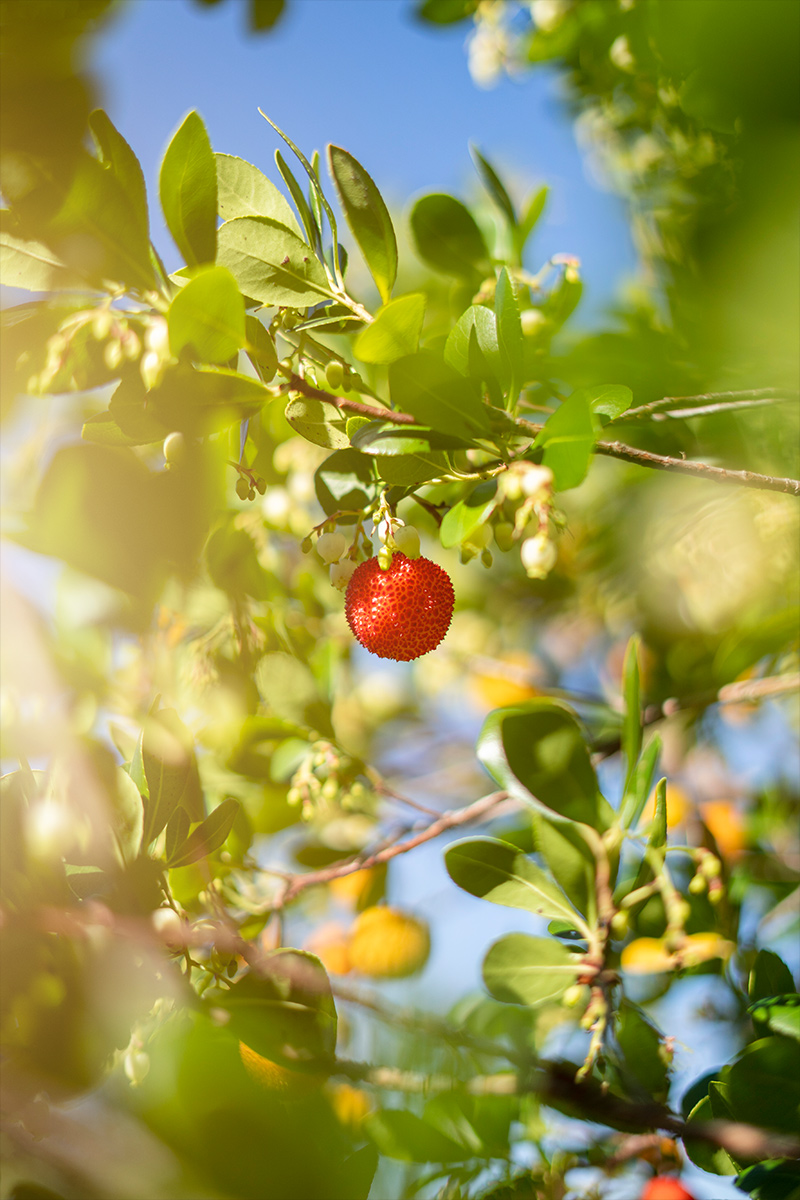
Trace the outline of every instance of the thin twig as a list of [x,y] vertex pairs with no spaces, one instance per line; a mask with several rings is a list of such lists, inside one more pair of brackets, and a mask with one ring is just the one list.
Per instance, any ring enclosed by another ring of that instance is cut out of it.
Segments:
[[364,404],[346,397],[338,396],[315,387],[293,372],[289,377],[288,383],[291,390],[299,392],[306,396],[331,405],[337,409],[347,411],[374,419],[378,419],[400,425],[413,425],[417,423],[415,417],[408,413],[399,413],[387,408],[383,408]]
[[653,413],[651,418],[655,422],[662,422],[669,419],[682,419],[708,415],[715,415],[722,412],[746,410],[763,407],[769,407],[776,403],[788,402],[790,397],[782,396],[782,397],[742,400],[717,403],[694,407],[677,409],[670,409],[666,411]]
[[646,416],[663,409],[669,408],[674,404],[690,406],[729,401],[734,403],[755,400],[787,400],[796,399],[798,394],[792,390],[769,388],[764,388],[699,394],[687,396],[667,397],[628,410],[612,420],[616,422],[623,423],[635,417]]
[[287,886],[276,907],[283,907],[309,886],[324,884],[363,869],[374,867],[405,853],[451,829],[483,818],[508,795],[504,790],[485,797],[463,808],[446,812],[418,833],[404,841],[387,847],[372,854],[359,856],[328,868],[295,877]]
[[597,441],[594,448],[596,453],[653,469],[670,471],[710,479],[719,482],[795,495],[800,495],[800,480],[770,476],[746,470],[733,470],[695,461],[657,454],[618,442]]

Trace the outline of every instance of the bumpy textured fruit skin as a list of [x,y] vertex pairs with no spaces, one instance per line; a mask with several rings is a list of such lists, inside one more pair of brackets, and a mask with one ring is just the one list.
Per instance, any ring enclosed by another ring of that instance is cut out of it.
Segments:
[[453,583],[443,569],[425,557],[410,559],[400,552],[394,554],[389,569],[382,571],[376,557],[360,564],[351,579],[346,592],[345,611],[350,628],[358,641],[377,656],[398,661],[410,661],[435,649],[443,639],[451,623],[454,601]]
[[670,1176],[657,1176],[648,1181],[641,1194],[640,1200],[694,1200],[693,1195],[684,1188],[680,1181]]

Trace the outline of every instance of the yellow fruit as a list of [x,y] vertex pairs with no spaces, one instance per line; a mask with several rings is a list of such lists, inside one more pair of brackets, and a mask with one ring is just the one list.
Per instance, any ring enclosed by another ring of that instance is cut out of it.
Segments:
[[419,970],[426,963],[430,949],[429,931],[425,923],[397,909],[381,906],[366,909],[357,919],[352,929],[349,950],[350,961],[353,971],[375,978],[396,978],[408,976]]
[[285,1102],[296,1102],[304,1099],[321,1088],[325,1080],[325,1075],[308,1072],[296,1071],[276,1063],[259,1054],[246,1044],[239,1041],[239,1052],[241,1060],[247,1072],[254,1081]]
[[740,855],[746,847],[747,839],[744,822],[741,814],[731,801],[727,800],[708,801],[701,806],[701,814],[704,823],[712,835],[719,849],[726,858],[734,858]]
[[506,655],[497,660],[496,667],[488,664],[470,677],[471,689],[479,703],[488,709],[499,708],[521,703],[538,695],[538,691],[529,680],[536,669],[535,661],[522,652]]
[[381,877],[385,875],[385,868],[365,868],[332,880],[329,885],[331,894],[339,901],[357,908],[367,900],[369,894],[381,881]]
[[[673,829],[682,825],[693,807],[692,800],[683,788],[674,783],[668,783],[666,790],[667,824],[668,829]],[[655,790],[654,788],[649,797],[642,815],[642,823],[651,822],[655,814]]]
[[330,1102],[337,1119],[355,1133],[363,1120],[371,1110],[372,1106],[370,1099],[365,1091],[345,1083],[332,1085],[330,1092]]
[[306,941],[305,948],[319,958],[328,973],[338,975],[348,974],[351,969],[349,954],[349,935],[338,922],[329,922],[319,927]]
[[667,948],[663,939],[643,937],[636,939],[623,949],[621,955],[621,964],[625,972],[639,974],[651,974],[665,972],[671,970],[674,965],[674,957]]
[[703,932],[688,935],[685,943],[680,953],[683,966],[694,966],[714,958],[728,958],[735,948],[733,943],[712,932]]

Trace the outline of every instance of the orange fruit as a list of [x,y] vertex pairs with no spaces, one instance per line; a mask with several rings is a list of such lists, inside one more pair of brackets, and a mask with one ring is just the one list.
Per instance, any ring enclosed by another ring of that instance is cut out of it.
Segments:
[[737,858],[747,846],[747,838],[744,821],[741,813],[731,800],[723,800],[706,801],[700,808],[703,821],[710,832],[723,856],[727,858]]
[[[692,800],[684,789],[678,784],[668,782],[666,790],[667,816],[667,829],[673,829],[682,825],[694,806]],[[644,808],[642,816],[642,823],[651,822],[655,814],[655,789],[653,789]]]
[[419,970],[426,963],[430,949],[430,939],[427,925],[422,921],[397,909],[381,906],[365,909],[357,919],[352,928],[349,949],[350,962],[353,970],[361,974],[375,978],[396,978],[408,976]]

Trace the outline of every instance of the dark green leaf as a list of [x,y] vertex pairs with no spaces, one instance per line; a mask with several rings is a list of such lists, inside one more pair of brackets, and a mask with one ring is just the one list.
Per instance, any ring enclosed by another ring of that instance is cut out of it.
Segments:
[[470,151],[477,170],[489,194],[506,217],[512,227],[516,225],[516,215],[513,203],[505,187],[493,167],[474,144],[470,144]]
[[231,273],[223,266],[208,266],[199,270],[172,300],[168,314],[170,352],[178,359],[184,349],[188,349],[193,358],[212,363],[224,363],[237,353],[245,341],[245,310],[243,298]]
[[533,443],[533,448],[544,448],[542,462],[553,471],[556,489],[560,491],[578,486],[585,478],[591,458],[594,444],[594,435],[590,405],[585,392],[580,390],[573,393],[549,418]]
[[315,488],[317,497],[325,513],[329,515],[340,510],[361,510],[368,505],[375,496],[376,488],[373,458],[354,449],[343,449],[335,452],[321,464],[315,475]]
[[143,730],[142,757],[149,795],[144,801],[144,820],[142,844],[147,847],[161,832],[181,802],[190,775],[193,740],[187,728],[173,709],[165,709],[148,717]]
[[750,975],[748,992],[751,1003],[773,996],[795,992],[795,987],[790,970],[777,954],[767,949],[763,949],[758,952]]
[[444,516],[439,530],[442,547],[450,548],[461,544],[476,530],[489,519],[497,504],[497,480],[485,480],[475,486],[469,495],[451,507]]
[[669,1071],[666,1050],[660,1033],[639,1008],[628,1001],[624,1001],[617,1015],[616,1038],[624,1057],[626,1068],[651,1097],[660,1101],[665,1101],[669,1090]]
[[800,1043],[786,1037],[770,1036],[752,1043],[743,1050],[737,1060],[724,1070],[723,1077],[727,1100],[735,1120],[796,1135],[800,1120]]
[[213,262],[216,256],[217,240],[217,175],[215,159],[204,123],[195,111],[189,113],[171,140],[161,165],[159,180],[160,199],[167,225],[186,263],[190,266]]
[[515,847],[502,841],[488,838],[474,838],[454,843],[445,852],[445,864],[452,881],[470,894],[497,904],[523,909],[545,917],[564,920],[573,928],[579,928],[588,934],[588,930],[560,888],[541,869]]
[[315,217],[297,180],[279,150],[275,150],[275,157],[276,164],[282,177],[288,188],[303,223],[309,242],[317,251],[321,252],[321,232]]
[[[707,1172],[723,1176],[736,1174],[737,1170],[726,1151],[713,1146],[707,1142],[692,1139],[687,1132],[683,1139],[685,1151],[694,1164]],[[707,1095],[695,1105],[689,1116],[689,1122],[706,1123],[713,1119],[710,1097]]]
[[267,217],[286,227],[298,236],[302,236],[300,227],[286,199],[274,184],[257,168],[245,160],[228,154],[215,153],[217,176],[217,201],[219,214],[224,221],[247,216]]
[[384,456],[397,456],[415,454],[429,455],[431,452],[449,449],[469,448],[470,442],[420,426],[406,425],[401,426],[391,425],[375,419],[359,425],[351,436],[353,446],[369,454]]
[[479,0],[418,0],[415,12],[417,18],[428,23],[439,25],[447,25],[459,22],[471,16],[478,7]]
[[800,995],[795,992],[786,994],[762,998],[748,1009],[754,1023],[774,1033],[800,1041]]
[[293,428],[310,442],[331,449],[341,449],[351,445],[346,430],[346,418],[333,406],[314,399],[298,395],[288,403],[285,413],[286,417]]
[[473,1156],[464,1146],[443,1134],[421,1118],[410,1112],[398,1109],[383,1109],[369,1115],[364,1122],[365,1129],[381,1154],[393,1159],[408,1162],[438,1162],[445,1163],[462,1161]]
[[149,216],[145,181],[141,164],[128,143],[115,127],[106,113],[101,109],[96,109],[89,115],[89,127],[97,145],[101,162],[110,169],[130,202],[145,237],[149,237]]
[[734,1181],[737,1187],[751,1196],[753,1200],[800,1200],[800,1162],[796,1159],[780,1158],[782,1159],[769,1159],[746,1168]]
[[236,800],[230,798],[225,800],[184,840],[176,845],[168,856],[168,863],[171,868],[183,867],[211,854],[224,843],[232,829],[240,808]]
[[310,247],[289,230],[268,218],[243,217],[226,222],[218,231],[218,263],[230,270],[242,292],[261,304],[306,308],[332,295],[324,269]]
[[389,387],[393,405],[396,409],[413,414],[417,421],[441,432],[468,439],[488,433],[490,428],[487,411],[474,384],[459,375],[432,350],[424,350],[390,364],[389,370]]
[[361,361],[369,363],[388,364],[417,352],[423,322],[426,296],[416,293],[391,301],[379,310],[373,323],[362,330],[355,342],[355,353]]
[[626,650],[623,668],[623,690],[625,702],[625,713],[622,742],[627,764],[625,791],[629,791],[641,750],[642,740],[639,669],[639,652],[641,641],[637,635],[629,640]]
[[462,375],[485,380],[493,379],[508,387],[509,377],[501,356],[498,342],[497,321],[495,313],[484,305],[473,305],[464,312],[448,336],[444,352],[445,361]]
[[581,972],[581,957],[559,942],[549,938],[537,938],[522,934],[510,934],[497,941],[489,950],[483,964],[483,980],[490,994],[501,1001],[532,1006],[558,999],[568,987],[575,983],[577,975]]
[[[388,210],[378,189],[370,176],[352,155],[340,147],[328,145],[328,163],[345,217],[377,286],[384,304],[388,303],[397,272],[397,247],[395,233]],[[392,361],[389,359],[366,359],[363,361]],[[412,353],[415,347],[402,353]]]
[[512,284],[505,267],[501,270],[497,283],[495,295],[495,308],[497,323],[497,333],[500,352],[509,380],[509,407],[514,403],[524,382],[525,365],[524,337],[522,331],[518,307]]
[[443,273],[470,278],[478,274],[487,274],[490,269],[489,252],[481,232],[470,212],[461,202],[446,194],[430,194],[418,200],[411,212],[410,223],[416,251],[422,260]]

